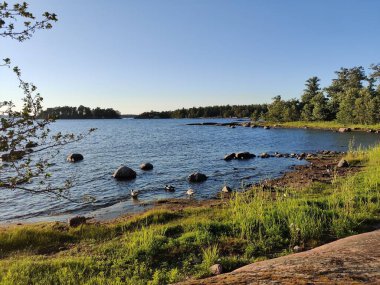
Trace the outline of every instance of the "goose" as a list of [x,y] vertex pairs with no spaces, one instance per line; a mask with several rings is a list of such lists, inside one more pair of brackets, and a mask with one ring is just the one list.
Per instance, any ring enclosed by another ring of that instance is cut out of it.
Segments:
[[171,185],[165,185],[164,189],[167,191],[172,192],[176,191],[175,190],[175,187]]
[[190,188],[190,189],[187,190],[186,194],[190,196],[191,196],[196,192],[194,190]]
[[138,190],[131,190],[131,196],[133,199],[137,199],[139,193]]

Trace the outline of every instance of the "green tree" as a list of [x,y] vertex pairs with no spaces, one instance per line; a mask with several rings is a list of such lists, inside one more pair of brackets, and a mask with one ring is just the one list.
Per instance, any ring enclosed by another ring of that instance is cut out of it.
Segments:
[[351,88],[343,92],[339,95],[341,96],[339,100],[340,100],[339,108],[337,114],[337,118],[338,122],[345,123],[354,123],[355,121],[355,113],[354,108],[356,99],[359,98],[359,89],[357,88]]
[[302,108],[301,115],[301,119],[307,121],[311,121],[314,119],[313,114],[314,105],[313,102],[314,97],[318,95],[320,92],[320,88],[319,83],[320,79],[315,76],[308,79],[305,84],[306,87],[302,96],[301,97]]
[[[347,97],[348,92],[351,94],[356,93],[351,90],[356,90],[357,93],[363,86],[363,81],[368,80],[365,74],[364,69],[361,65],[357,67],[349,68],[342,68],[338,71],[336,71],[337,78],[333,79],[332,84],[324,90],[327,92],[327,95],[330,99],[329,104],[329,108],[332,118],[337,117],[338,121],[338,112],[339,112],[341,107],[340,105],[343,100],[344,108],[348,108],[348,101],[353,101]],[[340,114],[339,117],[342,118],[342,114]],[[354,106],[352,104],[351,108]]]
[[328,115],[327,98],[322,94],[324,93],[320,92],[316,95],[315,95],[311,102],[313,106],[312,117],[313,120],[318,121],[323,121],[328,119]]
[[354,111],[353,111],[355,119],[355,123],[364,124],[372,124],[376,122],[378,109],[378,102],[377,98],[373,97],[369,89],[362,89],[359,93],[359,97],[355,100],[355,104]]

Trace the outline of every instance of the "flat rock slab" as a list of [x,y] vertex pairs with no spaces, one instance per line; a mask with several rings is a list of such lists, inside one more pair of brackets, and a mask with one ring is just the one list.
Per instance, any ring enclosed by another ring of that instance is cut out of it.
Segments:
[[380,230],[349,237],[303,252],[251,264],[240,268],[230,273],[224,274],[214,277],[201,280],[195,280],[179,283],[180,284],[278,284],[380,284]]

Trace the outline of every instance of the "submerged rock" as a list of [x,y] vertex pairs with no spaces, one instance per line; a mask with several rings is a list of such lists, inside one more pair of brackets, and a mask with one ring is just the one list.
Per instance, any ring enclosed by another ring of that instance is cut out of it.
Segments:
[[120,166],[114,173],[112,176],[116,179],[119,180],[131,180],[136,178],[136,172],[132,169],[126,166]]
[[82,154],[76,153],[71,153],[73,154],[69,154],[67,157],[67,161],[71,162],[75,162],[82,161],[84,158]]
[[193,183],[197,183],[202,182],[207,180],[207,176],[205,174],[198,172],[197,172],[190,174],[188,177],[188,181]]
[[140,169],[146,171],[152,170],[153,169],[153,165],[152,164],[148,162],[149,163],[144,163],[140,165]]

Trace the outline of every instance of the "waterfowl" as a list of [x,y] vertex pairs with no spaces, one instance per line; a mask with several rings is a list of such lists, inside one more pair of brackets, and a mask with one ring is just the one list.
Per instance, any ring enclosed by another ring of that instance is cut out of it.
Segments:
[[131,190],[131,196],[133,199],[137,199],[139,192],[136,190]]
[[175,191],[175,187],[171,185],[165,185],[165,187],[164,187],[166,191],[173,192]]
[[187,190],[186,194],[190,196],[191,196],[196,192],[194,190],[190,188],[190,189]]

